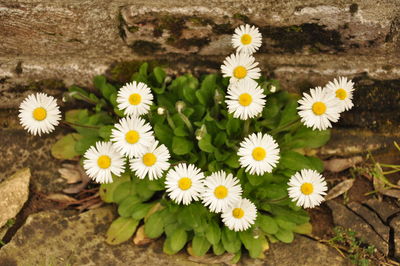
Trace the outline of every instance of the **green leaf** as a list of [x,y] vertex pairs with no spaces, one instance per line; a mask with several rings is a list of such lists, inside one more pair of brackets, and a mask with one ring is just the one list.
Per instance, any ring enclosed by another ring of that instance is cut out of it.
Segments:
[[298,119],[297,109],[298,105],[297,100],[295,99],[290,99],[288,103],[287,102],[284,108],[281,112],[281,118],[278,126],[282,126],[290,123]]
[[99,136],[103,138],[105,141],[109,141],[110,140],[111,132],[114,127],[115,126],[109,125],[105,126],[104,126],[99,129]]
[[169,147],[171,146],[172,141],[171,137],[173,134],[173,130],[172,132],[171,128],[166,125],[159,123],[154,126],[154,131],[157,139],[162,143]]
[[135,219],[140,220],[145,217],[150,210],[154,205],[154,203],[138,203],[140,204],[136,204],[131,215],[131,217]]
[[257,218],[257,222],[262,231],[269,234],[273,234],[277,233],[279,228],[276,222],[272,217],[267,215],[259,214]]
[[106,243],[110,244],[111,245],[116,245],[122,243],[126,241],[132,236],[136,229],[139,222],[139,221],[129,217],[120,217],[113,221],[108,230],[106,234]]
[[214,140],[214,145],[218,147],[222,146],[226,141],[227,140],[227,136],[225,132],[224,131],[220,131],[217,135]]
[[291,143],[285,144],[289,147],[293,149],[302,148],[316,148],[320,147],[324,145],[329,141],[331,134],[330,135],[330,130],[313,130],[313,129],[302,126],[300,129],[295,132],[290,142]]
[[221,242],[216,243],[218,244],[213,244],[212,249],[213,247],[213,253],[217,256],[219,256],[223,254],[224,252],[225,254],[225,250]]
[[291,231],[296,227],[296,223],[295,223],[291,221],[283,220],[285,219],[278,217],[276,217],[274,218],[280,228]]
[[221,235],[221,230],[218,224],[213,220],[211,220],[206,230],[205,235],[207,239],[211,244],[215,245],[220,241]]
[[53,145],[51,148],[51,152],[52,156],[58,159],[65,160],[70,160],[81,154],[76,152],[74,147],[75,147],[76,142],[82,138],[82,136],[76,133],[71,133],[64,136],[55,143]]
[[100,196],[103,201],[109,203],[113,202],[114,196],[114,192],[118,186],[122,183],[130,180],[130,176],[126,174],[121,175],[121,177],[113,177],[113,183],[101,184],[99,191]]
[[123,217],[127,217],[131,216],[140,200],[136,195],[129,195],[129,196],[119,203],[118,212],[119,215]]
[[312,169],[318,171],[319,171],[324,168],[323,167],[322,162],[321,162],[317,159],[312,157],[308,157],[294,151],[285,151],[281,153],[281,158],[279,164],[280,168],[283,169],[287,168],[290,169],[298,171],[304,169]]
[[246,175],[251,185],[256,186],[257,186],[261,185],[264,181],[264,180],[263,176],[255,175],[254,175],[247,173]]
[[155,67],[153,70],[154,75],[158,83],[161,84],[163,83],[166,76],[166,75],[165,71],[161,68],[159,67]]
[[291,243],[293,240],[294,239],[294,235],[292,231],[287,230],[283,229],[280,229],[274,236],[279,240],[285,243]]
[[211,153],[214,151],[215,147],[212,145],[211,140],[211,135],[207,134],[202,138],[202,139],[198,141],[198,145],[201,150],[206,152]]
[[174,231],[171,235],[167,237],[167,242],[169,238],[171,250],[174,252],[177,252],[181,250],[185,245],[187,241],[188,235],[187,237],[187,233],[185,230],[178,228],[178,229]]
[[309,235],[311,235],[312,231],[312,227],[311,223],[308,222],[308,223],[301,224],[296,226],[293,230],[293,232],[300,234]]
[[249,251],[249,255],[253,258],[257,258],[262,254],[263,250],[264,236],[258,236],[257,238],[254,236],[252,231],[248,230],[246,231],[239,232],[239,236],[246,249]]
[[113,202],[119,203],[121,202],[130,195],[132,195],[135,193],[135,189],[134,185],[131,181],[127,181],[122,183],[117,186],[114,192],[114,195]]
[[193,142],[186,139],[187,138],[179,137],[175,137],[177,136],[173,137],[172,146],[172,151],[177,155],[184,155],[190,153],[193,148]]
[[232,168],[236,168],[235,169],[240,167],[239,158],[239,156],[235,153],[231,153],[231,154],[225,162],[225,164]]
[[150,238],[157,238],[161,236],[164,231],[164,220],[162,216],[160,211],[153,213],[147,220],[144,226],[146,236],[148,236]]
[[224,247],[227,251],[231,253],[235,253],[239,251],[241,247],[241,242],[236,232],[230,230],[226,227],[223,227],[221,239]]
[[187,127],[180,126],[178,128],[177,126],[174,130],[174,134],[175,136],[184,137],[189,135],[189,133],[186,128]]
[[193,253],[197,256],[201,256],[205,255],[208,250],[210,249],[211,245],[211,244],[207,239],[206,237],[202,236],[195,235],[192,241],[192,245]]
[[240,127],[240,120],[235,118],[230,118],[227,123],[227,134],[231,136],[235,134],[239,131]]
[[95,145],[95,143],[100,139],[96,136],[95,138],[95,136],[89,137],[90,136],[86,136],[82,138],[75,142],[74,148],[77,154],[83,155],[91,146]]

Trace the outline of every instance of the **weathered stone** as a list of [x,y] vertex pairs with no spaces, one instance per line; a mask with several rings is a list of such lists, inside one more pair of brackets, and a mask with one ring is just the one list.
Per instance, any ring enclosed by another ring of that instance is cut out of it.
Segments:
[[[65,180],[63,180],[57,170],[61,165],[61,161],[52,157],[50,151],[52,144],[56,142],[64,133],[62,128],[57,128],[56,132],[46,135],[40,137],[31,135],[24,130],[14,129],[4,129],[0,131],[0,152],[3,156],[0,166],[0,171],[3,175],[0,175],[0,181],[4,180],[5,177],[22,168],[27,167],[31,168],[32,176],[31,182],[33,190],[45,193],[59,191],[63,189],[66,184]],[[15,114],[14,118],[16,121],[17,114]]]
[[356,202],[352,202],[347,205],[353,212],[354,212],[365,220],[365,222],[373,228],[377,234],[379,234],[382,239],[387,242],[389,241],[390,233],[390,228],[383,223],[376,213],[370,210],[366,207]]
[[391,220],[390,225],[393,228],[394,232],[394,251],[392,255],[400,259],[400,215],[398,215]]
[[[79,215],[73,215],[69,212],[63,211],[57,211],[43,212],[31,215],[9,243],[0,249],[0,265],[23,265],[27,264],[40,265],[56,264],[83,265],[187,265],[206,265],[190,261],[186,252],[181,252],[173,256],[166,255],[162,251],[163,240],[158,240],[147,246],[140,247],[133,245],[131,240],[115,247],[105,244],[105,233],[115,216],[115,211],[109,206],[89,211]],[[254,260],[244,257],[243,265],[294,265],[298,264],[305,265],[347,265],[347,261],[332,249],[324,245],[298,235],[292,244],[274,244],[268,252],[265,260]]]
[[357,237],[361,238],[363,242],[373,245],[379,250],[385,254],[389,254],[389,248],[388,239],[383,239],[374,229],[371,225],[366,222],[359,216],[345,206],[336,202],[332,200],[327,202],[328,206],[332,211],[334,222],[335,225],[350,229],[356,232]]
[[399,208],[388,202],[382,200],[380,201],[376,199],[371,199],[365,202],[366,206],[367,205],[375,211],[383,221],[387,222],[389,217],[390,217],[396,213],[400,213],[400,208]]
[[0,184],[0,211],[0,228],[7,223],[8,220],[15,217],[19,212],[28,198],[29,194],[29,186],[31,175],[29,168],[27,168],[17,172],[13,175],[1,183]]
[[253,260],[246,258],[243,261],[245,265],[264,265],[268,266],[277,265],[318,265],[322,266],[343,265],[352,265],[350,261],[340,255],[337,251],[332,248],[303,236],[296,235],[295,240],[290,244],[278,243],[272,244],[270,249],[266,253],[266,258],[263,260]]

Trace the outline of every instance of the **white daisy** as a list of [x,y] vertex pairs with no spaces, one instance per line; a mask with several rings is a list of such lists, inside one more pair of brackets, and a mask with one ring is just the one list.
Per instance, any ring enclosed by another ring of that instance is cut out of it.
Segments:
[[353,106],[352,98],[353,98],[354,83],[350,80],[349,80],[345,77],[339,77],[338,79],[334,79],[333,83],[331,80],[326,86],[325,89],[329,92],[334,94],[335,96],[339,101],[341,105],[341,111],[346,111],[352,108]]
[[242,231],[246,230],[251,227],[251,225],[255,222],[257,215],[257,211],[256,207],[252,202],[244,198],[237,201],[229,208],[224,211],[221,216],[224,224],[231,230],[238,231]]
[[166,185],[166,190],[170,198],[179,204],[181,203],[187,206],[192,200],[196,200],[200,199],[202,193],[204,188],[203,183],[204,175],[200,169],[191,164],[187,165],[182,163],[169,170],[167,174],[165,183]]
[[131,168],[140,179],[144,179],[147,175],[151,181],[162,177],[164,171],[165,171],[169,168],[170,164],[168,161],[170,157],[170,154],[166,146],[162,144],[158,146],[159,141],[155,141],[150,147],[148,147],[144,154],[138,158],[131,159],[130,164]]
[[322,195],[326,195],[327,188],[327,184],[322,176],[317,171],[307,169],[303,169],[292,176],[289,181],[288,186],[289,184],[288,193],[290,198],[295,201],[297,206],[302,206],[305,208],[312,208],[319,205],[324,199]]
[[133,81],[133,82],[125,84],[122,88],[121,86],[117,96],[118,109],[123,110],[125,115],[134,116],[139,116],[145,114],[149,111],[150,107],[152,104],[153,96],[149,87],[145,83]]
[[301,121],[308,127],[315,129],[324,130],[332,126],[330,122],[338,122],[340,115],[341,105],[338,100],[334,95],[330,93],[326,93],[321,87],[317,87],[310,90],[310,94],[304,93],[302,98],[297,102],[301,105],[296,109],[301,110],[297,113],[301,116]]
[[239,82],[230,86],[228,90],[226,98],[227,98],[226,103],[227,104],[229,113],[233,113],[233,117],[245,120],[254,117],[261,113],[264,107],[266,100],[263,98],[267,97],[263,94],[263,91],[256,82],[248,80],[240,80]]
[[247,53],[248,54],[252,54],[257,51],[260,47],[262,43],[262,36],[257,27],[246,24],[247,25],[242,25],[236,28],[234,34],[232,38],[232,44],[235,49],[237,49],[237,52]]
[[131,158],[135,156],[136,157],[144,154],[149,146],[155,141],[152,130],[150,124],[146,123],[144,119],[137,117],[129,117],[120,119],[119,123],[114,126],[117,128],[112,130],[111,139],[114,143],[113,144],[116,149],[123,154]]
[[275,140],[269,135],[258,132],[259,133],[254,133],[245,138],[240,144],[240,147],[238,151],[239,161],[241,166],[245,168],[246,172],[253,174],[262,175],[265,173],[271,173],[273,169],[277,164],[280,158],[279,154],[280,150]]
[[213,173],[204,180],[204,192],[202,196],[204,205],[209,207],[210,211],[213,212],[219,213],[232,206],[235,202],[241,198],[242,190],[238,179],[231,174],[227,174],[223,171],[219,171]]
[[48,133],[52,132],[59,123],[59,121],[61,118],[60,111],[55,98],[44,93],[36,93],[28,96],[20,105],[19,114],[20,122],[24,129],[30,133],[34,135],[39,135],[39,136],[43,133]]
[[223,77],[230,77],[230,83],[234,83],[242,79],[250,80],[254,80],[259,78],[261,74],[260,75],[261,70],[257,66],[259,62],[255,62],[255,58],[250,55],[242,53],[238,53],[236,54],[232,54],[226,58],[221,68],[222,74],[223,72]]
[[104,142],[98,141],[95,145],[91,147],[85,152],[84,157],[83,166],[86,171],[87,175],[95,181],[99,183],[113,183],[112,174],[119,176],[124,170],[124,164],[125,164],[123,156],[114,148],[111,142]]

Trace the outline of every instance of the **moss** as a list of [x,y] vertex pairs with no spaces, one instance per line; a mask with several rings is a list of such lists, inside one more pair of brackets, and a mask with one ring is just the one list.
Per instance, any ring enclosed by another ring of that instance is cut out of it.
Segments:
[[249,17],[243,14],[237,13],[236,12],[233,16],[234,19],[236,19],[240,20],[245,23],[249,23],[250,21]]
[[231,24],[227,23],[223,24],[214,24],[212,29],[215,34],[233,34],[234,30]]
[[[113,82],[124,83],[131,81],[131,78],[134,73],[138,71],[140,67],[144,62],[142,61],[120,61],[122,62],[117,62],[113,64],[106,70],[105,74],[107,78],[108,79]],[[168,66],[164,63],[159,61],[153,60],[148,60],[150,61],[146,61],[149,65],[149,71],[153,71],[151,70],[156,66],[161,66],[163,67]]]
[[64,90],[66,86],[62,80],[52,79],[45,79],[39,81],[33,82],[27,85],[19,85],[13,89],[17,90]]
[[126,33],[124,27],[125,29],[126,23],[121,13],[119,13],[118,16],[118,33],[122,40],[125,40],[126,38]]
[[354,3],[350,5],[349,10],[352,15],[354,15],[358,10],[358,4]]
[[164,16],[162,17],[160,17],[159,24],[159,28],[165,30],[163,29],[168,30],[173,37],[178,38],[181,36],[182,32],[182,31],[185,27],[185,19],[184,17]]
[[327,30],[324,26],[306,23],[307,24],[296,25],[281,27],[264,27],[260,29],[265,38],[275,40],[268,48],[269,42],[262,48],[264,53],[272,48],[281,52],[294,53],[297,51],[301,51],[305,46],[309,47],[315,51],[321,51],[320,47],[327,47],[335,51],[342,51],[342,44],[341,37],[338,31],[334,30]]
[[151,55],[159,51],[163,51],[164,50],[159,43],[146,41],[142,40],[136,40],[130,45],[129,46],[135,54],[136,53],[142,55]]
[[15,72],[17,75],[22,74],[23,71],[22,66],[22,61],[19,61],[17,64],[16,69],[15,67]]
[[200,48],[210,43],[210,39],[208,38],[192,38],[190,39],[183,39],[175,40],[172,42],[174,46],[180,49],[187,49],[191,47],[196,47]]

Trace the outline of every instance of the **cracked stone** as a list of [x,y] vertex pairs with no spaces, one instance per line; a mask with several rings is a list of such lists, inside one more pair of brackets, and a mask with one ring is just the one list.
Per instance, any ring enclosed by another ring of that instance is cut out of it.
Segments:
[[[18,231],[10,242],[0,249],[0,265],[113,265],[180,265],[184,266],[199,265],[207,265],[192,262],[186,252],[181,252],[173,256],[166,255],[162,251],[163,240],[157,240],[146,246],[141,247],[133,245],[132,240],[116,246],[111,246],[105,243],[105,234],[110,224],[115,217],[115,208],[108,206],[86,212],[78,215],[69,211],[49,211],[32,214]],[[272,244],[264,260],[254,260],[246,257],[242,260],[244,265],[299,265],[350,265],[348,260],[342,257],[330,247],[302,236],[297,236],[292,244]]]
[[15,217],[19,212],[22,208],[24,204],[27,200],[29,195],[29,186],[31,174],[29,168],[25,168],[17,172],[7,179],[0,184],[0,211],[0,228],[7,223],[8,220]]
[[335,225],[350,229],[356,232],[357,237],[368,244],[373,245],[379,250],[385,254],[389,254],[389,245],[388,241],[383,239],[374,229],[372,225],[369,224],[362,218],[354,212],[345,206],[334,201],[327,201],[328,206],[332,211],[334,222]]
[[400,213],[400,208],[397,207],[385,201],[380,201],[376,199],[370,199],[364,203],[367,205],[375,211],[383,221],[387,222],[389,217],[390,217],[396,213]]
[[398,215],[391,220],[390,225],[394,230],[394,253],[393,255],[399,259],[400,259],[400,215]]
[[356,202],[352,202],[347,205],[353,212],[354,212],[365,220],[381,237],[386,243],[389,239],[390,233],[390,228],[384,224],[377,214],[366,207]]

